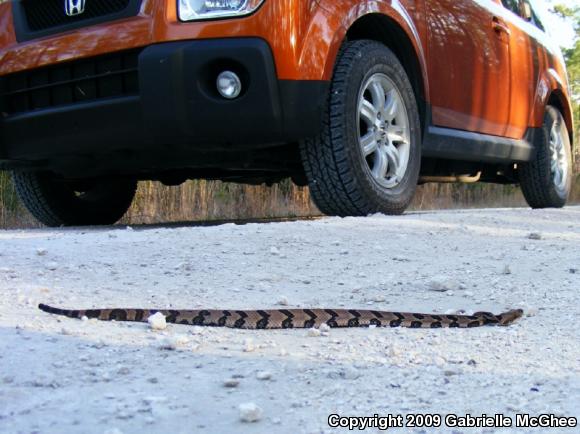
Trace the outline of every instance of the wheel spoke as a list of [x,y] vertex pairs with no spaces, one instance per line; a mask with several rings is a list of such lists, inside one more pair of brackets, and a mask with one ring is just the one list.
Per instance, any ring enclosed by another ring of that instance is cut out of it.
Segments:
[[408,137],[407,128],[402,127],[398,126],[394,126],[388,129],[388,137],[390,142],[393,143],[408,144],[409,142]]
[[567,156],[565,152],[561,152],[563,153],[560,155],[558,160],[561,167],[567,167],[568,163],[567,160]]
[[400,154],[398,150],[395,146],[385,146],[385,153],[388,160],[388,166],[391,173],[398,175],[400,164]]
[[379,82],[375,81],[370,84],[369,90],[371,93],[373,101],[373,106],[377,112],[383,112],[385,108],[385,104],[386,100],[385,96],[385,92],[383,88]]
[[360,144],[363,150],[363,155],[366,157],[375,152],[378,147],[378,143],[376,139],[375,134],[371,131],[366,134],[360,138]]
[[554,182],[556,186],[560,186],[562,182],[563,178],[563,176],[562,169],[559,167],[557,167],[555,172],[554,175]]
[[557,125],[555,123],[553,127],[553,132],[552,134],[554,138],[554,141],[558,147],[559,147],[561,140],[561,132]]
[[385,104],[384,113],[385,118],[391,123],[396,116],[399,110],[399,106],[398,95],[394,89],[389,91],[387,95],[387,99]]
[[388,168],[388,158],[386,154],[383,149],[379,149],[376,153],[375,162],[372,172],[374,177],[378,179],[384,179],[386,175]]
[[377,111],[371,102],[365,99],[364,98],[361,105],[360,114],[361,118],[365,121],[368,126],[371,126],[377,123]]

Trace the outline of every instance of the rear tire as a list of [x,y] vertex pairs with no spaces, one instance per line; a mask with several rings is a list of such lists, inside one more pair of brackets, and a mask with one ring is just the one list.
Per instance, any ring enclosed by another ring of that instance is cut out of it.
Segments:
[[107,225],[115,223],[123,216],[130,206],[135,195],[137,184],[135,180],[118,179],[74,182],[61,178],[50,172],[13,172],[13,179],[17,193],[24,205],[37,220],[49,227],[97,225]]
[[386,214],[400,214],[409,206],[415,192],[419,175],[421,158],[420,141],[420,124],[417,105],[413,89],[404,69],[395,55],[386,47],[378,42],[367,40],[357,40],[345,44],[339,55],[332,80],[330,93],[320,136],[303,141],[300,146],[302,159],[309,184],[311,195],[318,208],[325,214],[343,216],[362,216],[379,212]]
[[572,186],[572,154],[569,135],[564,119],[559,110],[552,106],[547,106],[542,131],[535,143],[535,156],[533,160],[520,166],[520,184],[527,203],[533,208],[560,208],[566,205]]

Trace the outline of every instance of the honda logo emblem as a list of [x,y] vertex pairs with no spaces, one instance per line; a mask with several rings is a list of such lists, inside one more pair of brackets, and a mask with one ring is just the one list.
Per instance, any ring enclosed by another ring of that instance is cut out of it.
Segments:
[[85,8],[86,0],[65,0],[65,12],[67,16],[71,17],[83,14],[85,10]]

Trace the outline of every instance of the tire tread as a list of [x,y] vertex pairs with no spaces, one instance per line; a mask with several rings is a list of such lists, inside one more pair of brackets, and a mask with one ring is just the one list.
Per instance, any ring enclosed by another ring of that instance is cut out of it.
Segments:
[[404,70],[394,55],[381,43],[370,40],[358,40],[345,43],[341,50],[335,68],[327,105],[323,118],[321,133],[316,137],[303,140],[300,144],[300,150],[312,197],[319,209],[327,215],[348,216],[362,216],[381,211],[390,214],[400,214],[405,210],[408,204],[383,203],[379,206],[366,196],[352,167],[347,154],[348,140],[344,136],[342,123],[347,109],[347,87],[353,69],[358,57],[377,50],[392,56],[393,65],[399,69],[400,74],[406,78]]

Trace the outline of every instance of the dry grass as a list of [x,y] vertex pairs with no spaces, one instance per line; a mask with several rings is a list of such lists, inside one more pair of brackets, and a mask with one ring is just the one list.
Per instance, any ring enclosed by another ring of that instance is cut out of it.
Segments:
[[[314,216],[320,214],[310,200],[308,189],[298,187],[287,181],[272,187],[239,185],[219,182],[190,181],[178,187],[167,187],[155,182],[144,182],[140,183],[136,198],[131,208],[122,221],[123,224],[133,224],[209,220]],[[516,207],[527,206],[518,187],[482,184],[465,185],[455,184],[428,184],[419,187],[411,209],[416,210],[497,207]],[[23,207],[18,200],[8,174],[0,172],[0,228],[31,228],[40,226]],[[577,176],[571,203],[580,204],[580,176]]]
[[189,181],[178,187],[167,187],[155,182],[142,182],[139,187],[136,199],[131,208],[123,220],[124,223],[154,223],[164,221],[178,221],[286,217],[299,217],[319,214],[318,210],[311,203],[307,188],[298,187],[287,181],[270,187],[262,186],[251,186],[219,182],[202,181]]

